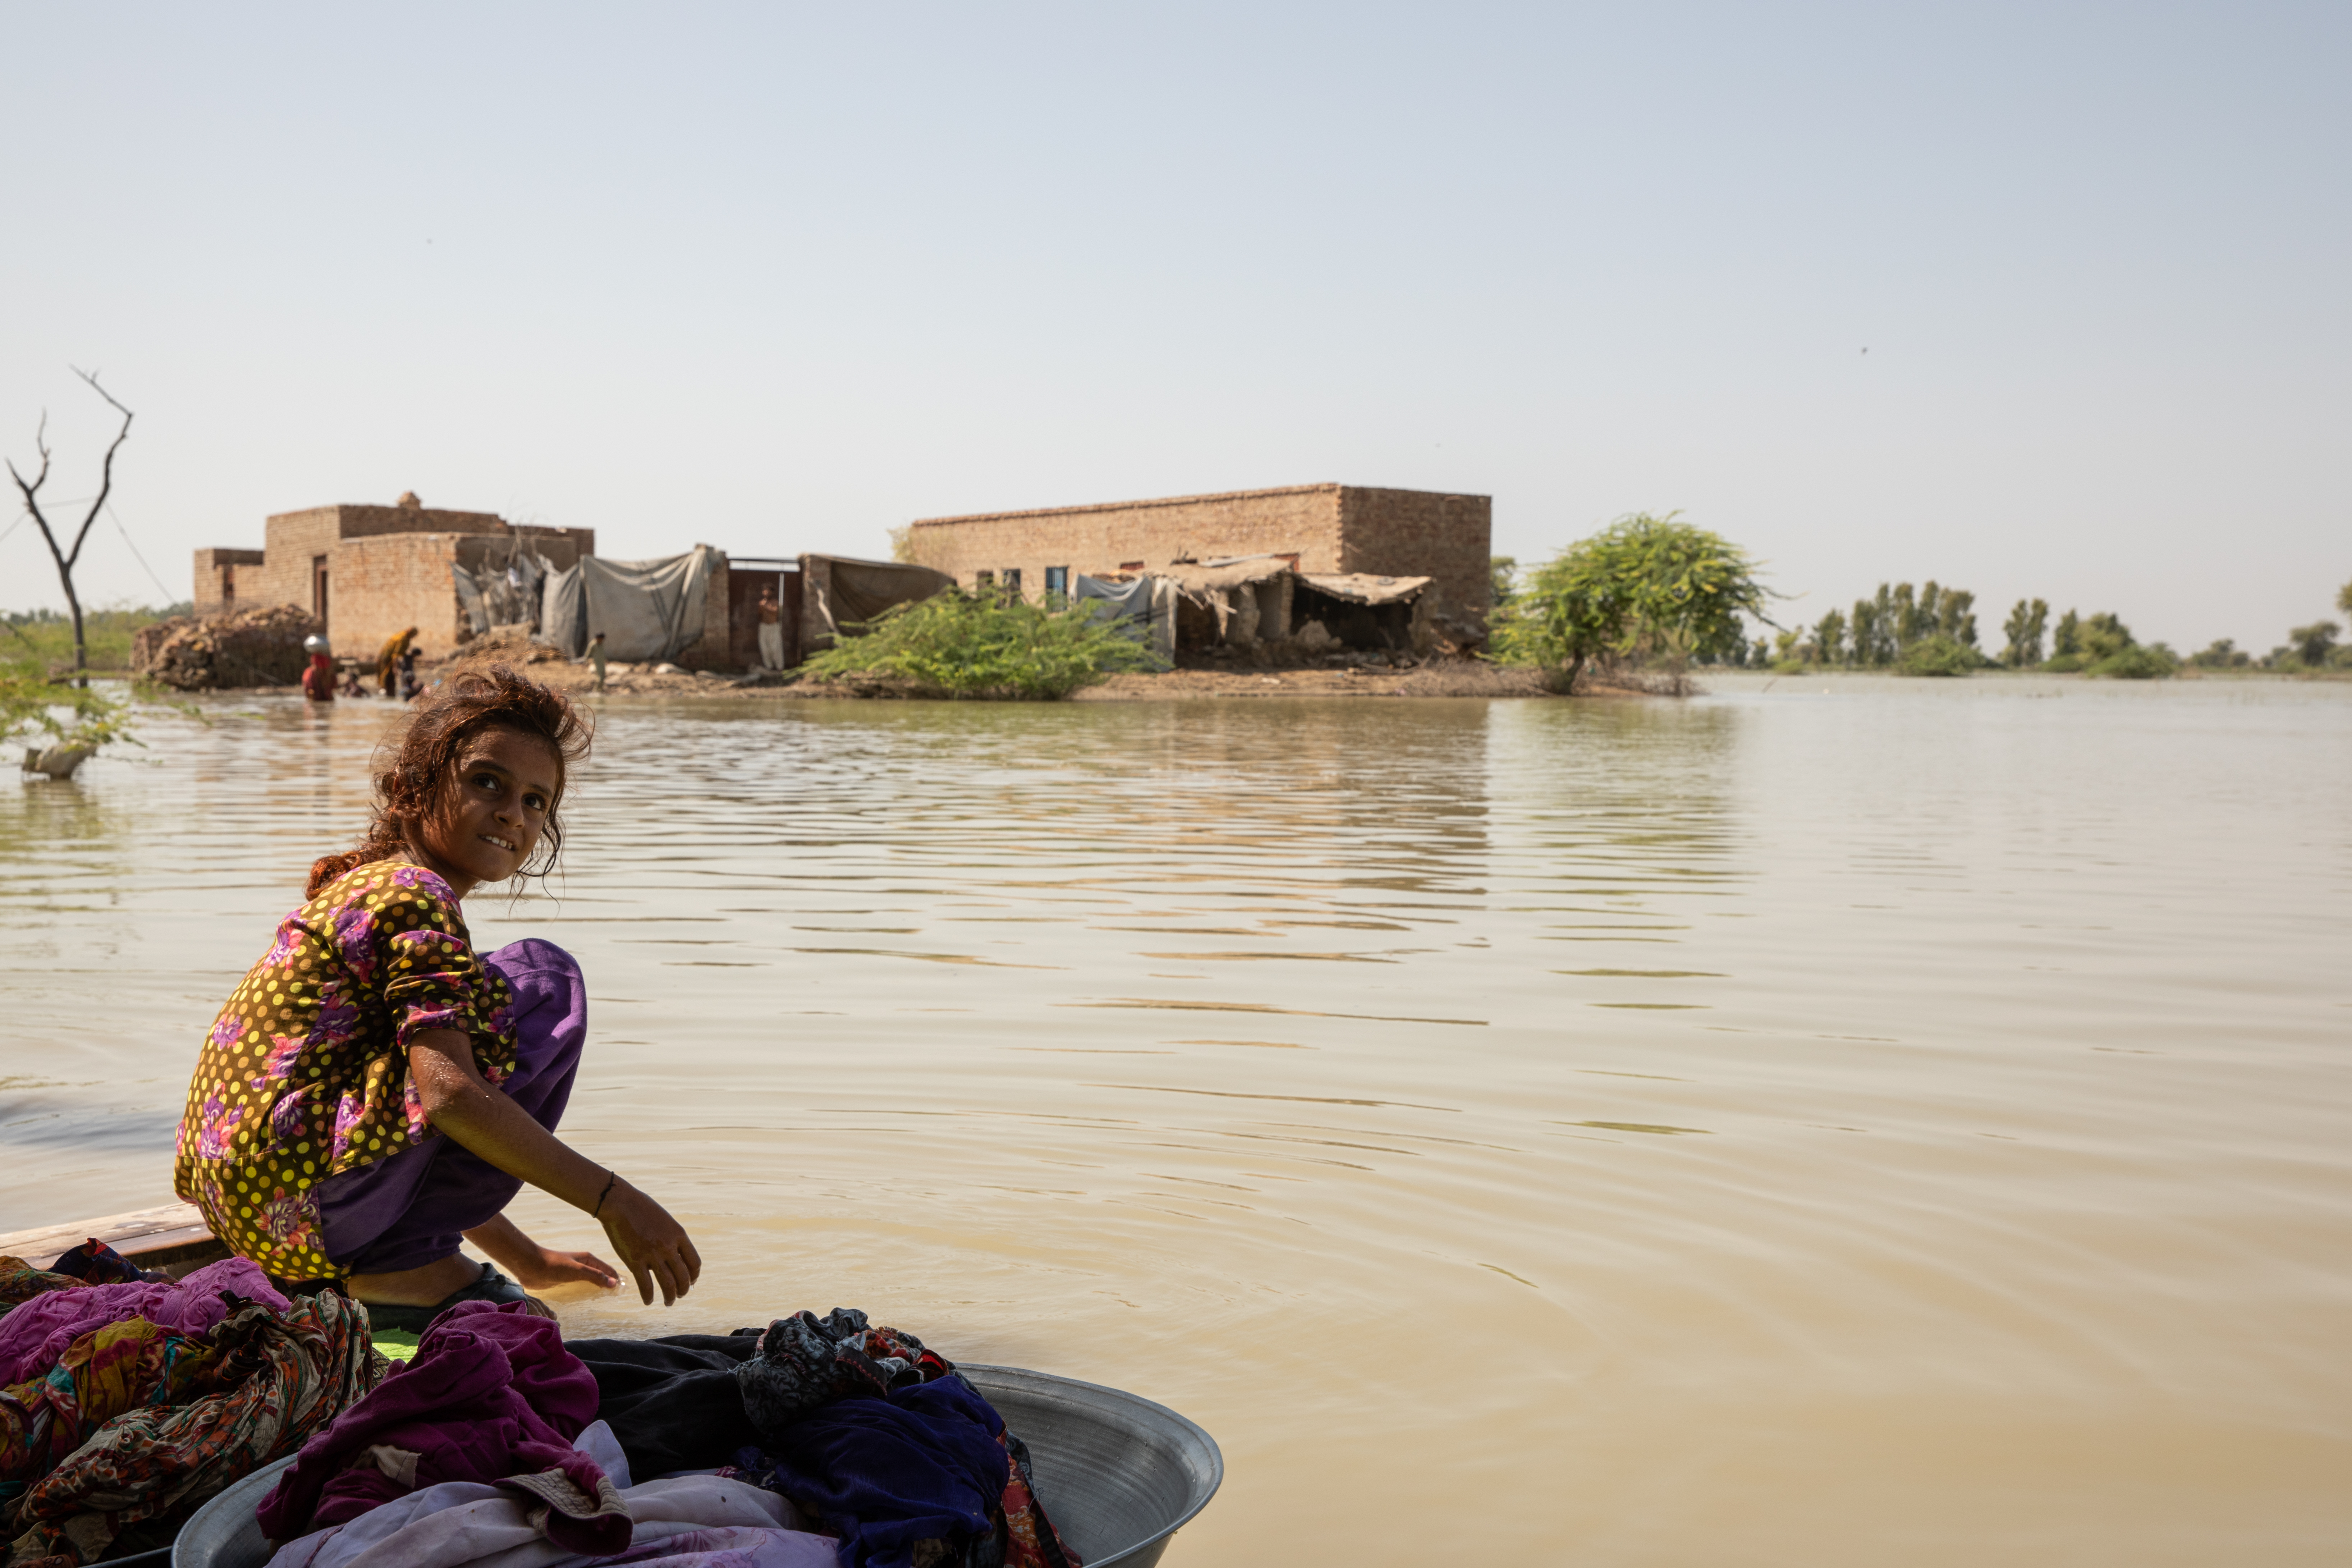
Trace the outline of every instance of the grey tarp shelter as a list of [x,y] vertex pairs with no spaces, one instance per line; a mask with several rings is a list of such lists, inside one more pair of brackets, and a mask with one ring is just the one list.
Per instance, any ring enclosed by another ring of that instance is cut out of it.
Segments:
[[832,646],[845,628],[852,635],[895,605],[926,599],[954,585],[954,577],[931,568],[902,563],[881,562],[822,554],[803,554],[798,558],[802,571],[803,609],[800,625],[801,644],[794,659]]
[[586,556],[572,570],[548,575],[541,595],[541,636],[573,658],[583,653],[594,632],[604,633],[606,656],[617,661],[640,662],[672,659],[702,638],[712,570],[719,552],[704,545],[675,557],[625,563]]
[[1109,621],[1132,620],[1142,623],[1150,647],[1162,659],[1173,662],[1177,586],[1171,579],[1149,574],[1118,582],[1078,574],[1073,576],[1072,596],[1075,601],[1098,605],[1097,614]]

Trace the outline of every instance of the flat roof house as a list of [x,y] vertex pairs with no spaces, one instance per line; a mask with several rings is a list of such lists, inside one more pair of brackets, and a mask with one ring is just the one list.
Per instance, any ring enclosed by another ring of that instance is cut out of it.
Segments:
[[1257,556],[1283,556],[1298,574],[1430,578],[1439,611],[1482,625],[1490,606],[1491,497],[1317,483],[1267,489],[919,520],[909,526],[910,559],[948,574],[967,588],[987,581],[1033,597],[1067,590],[1072,575],[1107,576]]

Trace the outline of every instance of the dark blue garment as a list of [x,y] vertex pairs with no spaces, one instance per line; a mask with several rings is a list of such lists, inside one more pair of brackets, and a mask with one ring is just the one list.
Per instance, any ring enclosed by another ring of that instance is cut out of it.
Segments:
[[992,1541],[1008,1476],[1008,1455],[996,1437],[1004,1424],[984,1399],[960,1377],[951,1375],[878,1397],[849,1397],[807,1413],[786,1427],[763,1431],[761,1444],[774,1467],[773,1486],[840,1535],[843,1568],[908,1568],[916,1542],[938,1539],[956,1544]]

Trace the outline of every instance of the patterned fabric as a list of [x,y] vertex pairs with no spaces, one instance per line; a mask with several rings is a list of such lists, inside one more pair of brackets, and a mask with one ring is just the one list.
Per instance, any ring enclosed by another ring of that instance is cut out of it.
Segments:
[[0,1310],[16,1306],[46,1293],[81,1287],[84,1282],[68,1275],[40,1268],[24,1259],[11,1256],[0,1256]]
[[89,1434],[117,1415],[148,1405],[184,1404],[218,1363],[217,1352],[202,1338],[192,1340],[135,1317],[93,1329],[75,1340],[43,1376],[0,1390],[0,1500],[13,1500],[78,1449]]
[[822,1320],[807,1310],[772,1323],[761,1336],[756,1354],[736,1369],[745,1409],[755,1425],[763,1428],[787,1426],[798,1414],[847,1396],[880,1396],[949,1374],[953,1364],[925,1348],[918,1338],[889,1328],[873,1329],[863,1310],[835,1308]]
[[98,1560],[130,1525],[151,1520],[184,1521],[197,1506],[253,1470],[290,1451],[375,1385],[385,1364],[369,1347],[365,1309],[340,1296],[325,1293],[297,1300],[283,1315],[248,1302],[202,1340],[144,1340],[121,1324],[92,1334],[77,1397],[134,1405],[100,1426],[19,1499],[11,1524],[19,1531],[6,1558],[11,1568],[74,1568]]
[[322,1178],[372,1164],[434,1136],[408,1069],[408,1043],[420,1032],[454,1028],[472,1035],[477,1066],[494,1088],[514,1071],[516,1045],[509,987],[478,961],[452,889],[430,870],[389,859],[358,867],[337,879],[280,923],[274,943],[222,1008],[202,1047],[178,1135],[174,1177],[176,1194],[201,1209],[219,1240],[281,1279],[335,1279],[344,1275],[324,1253],[316,1186]]
[[192,1336],[210,1330],[230,1314],[226,1292],[239,1300],[257,1300],[281,1311],[289,1303],[257,1266],[244,1258],[231,1258],[201,1267],[177,1284],[161,1279],[148,1282],[80,1286],[72,1289],[49,1292],[15,1308],[0,1320],[0,1387],[39,1377],[58,1363],[76,1339],[104,1325],[138,1318],[173,1332]]

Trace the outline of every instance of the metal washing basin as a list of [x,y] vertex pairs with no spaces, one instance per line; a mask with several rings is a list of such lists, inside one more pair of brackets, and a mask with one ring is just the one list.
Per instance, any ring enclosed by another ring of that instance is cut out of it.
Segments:
[[[1064,1539],[1090,1568],[1146,1568],[1158,1563],[1170,1539],[1210,1501],[1223,1479],[1222,1456],[1213,1439],[1199,1426],[1169,1408],[1124,1391],[1019,1368],[966,1364],[958,1368],[989,1401],[1030,1450],[1038,1497]],[[202,1507],[179,1534],[172,1548],[172,1568],[263,1568],[272,1552],[252,1516],[290,1457],[247,1476]]]

